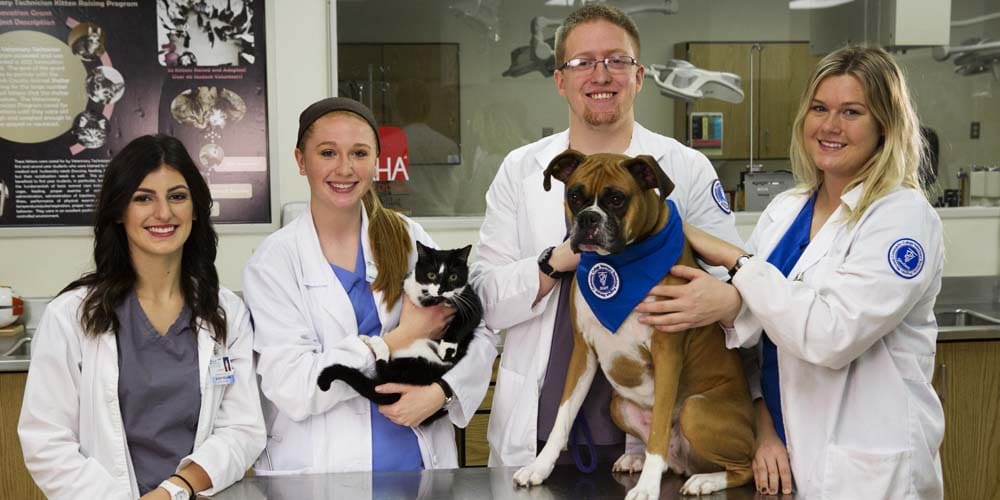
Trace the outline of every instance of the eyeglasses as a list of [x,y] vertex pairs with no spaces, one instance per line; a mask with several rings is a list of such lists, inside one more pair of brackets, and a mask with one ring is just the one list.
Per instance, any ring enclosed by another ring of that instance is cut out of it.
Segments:
[[583,58],[574,58],[567,61],[560,67],[560,70],[568,70],[577,73],[583,73],[592,71],[597,67],[598,63],[603,63],[607,71],[614,73],[623,73],[633,66],[638,65],[638,61],[633,57],[621,55],[617,55],[601,59]]

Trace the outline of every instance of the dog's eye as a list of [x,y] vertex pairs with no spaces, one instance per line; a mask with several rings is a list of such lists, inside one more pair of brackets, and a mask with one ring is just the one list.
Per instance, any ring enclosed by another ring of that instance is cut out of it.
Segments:
[[574,202],[578,201],[580,198],[579,194],[575,192],[568,193],[568,197],[569,201]]
[[429,280],[436,280],[438,276],[437,275],[436,273],[432,272],[428,272],[427,275],[426,275]]
[[620,207],[624,203],[625,199],[623,195],[619,194],[613,194],[609,199],[609,204],[614,207]]
[[458,279],[458,275],[454,273],[450,275],[449,274],[448,280],[452,282],[457,281]]

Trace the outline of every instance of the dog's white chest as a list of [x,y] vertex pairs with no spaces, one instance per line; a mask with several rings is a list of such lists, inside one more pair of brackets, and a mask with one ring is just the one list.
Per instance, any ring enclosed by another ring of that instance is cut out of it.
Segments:
[[577,287],[573,298],[576,309],[576,323],[584,339],[597,356],[602,369],[615,390],[624,397],[643,406],[651,407],[653,402],[653,380],[651,367],[643,371],[641,382],[637,385],[624,385],[615,380],[614,369],[616,363],[621,363],[620,356],[642,365],[648,364],[648,358],[642,355],[648,352],[653,328],[638,321],[638,313],[631,312],[615,333],[609,332],[600,322]]

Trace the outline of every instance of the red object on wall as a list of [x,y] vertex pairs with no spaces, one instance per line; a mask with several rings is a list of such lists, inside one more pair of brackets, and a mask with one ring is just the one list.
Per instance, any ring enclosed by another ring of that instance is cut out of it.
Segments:
[[409,181],[408,168],[409,163],[408,156],[408,141],[405,133],[401,128],[393,126],[380,126],[378,130],[381,148],[374,177],[375,181]]

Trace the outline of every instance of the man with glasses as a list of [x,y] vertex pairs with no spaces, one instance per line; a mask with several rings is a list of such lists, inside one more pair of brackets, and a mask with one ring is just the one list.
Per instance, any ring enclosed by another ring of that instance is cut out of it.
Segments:
[[[651,132],[634,121],[633,102],[643,83],[644,69],[639,62],[639,34],[634,22],[621,11],[604,3],[588,4],[568,16],[556,33],[554,78],[558,91],[569,103],[569,129],[513,151],[505,158],[486,196],[487,210],[477,247],[478,259],[473,265],[473,280],[484,302],[486,325],[506,333],[489,426],[490,465],[524,465],[531,462],[550,434],[562,393],[573,342],[569,311],[568,280],[580,259],[563,240],[568,228],[563,207],[564,187],[556,181],[549,192],[543,190],[543,171],[554,157],[569,148],[588,154],[609,152],[653,156],[676,185],[670,196],[684,220],[737,245],[741,244],[732,214],[716,174],[706,157],[670,138]],[[644,445],[630,437],[626,452],[626,437],[610,419],[611,388],[599,369],[572,433],[579,437],[577,464],[615,462],[616,469],[633,470],[642,468]],[[573,462],[572,449],[561,456],[558,463]],[[716,276],[727,277],[725,270],[719,269]],[[694,291],[697,280],[685,286]]]

